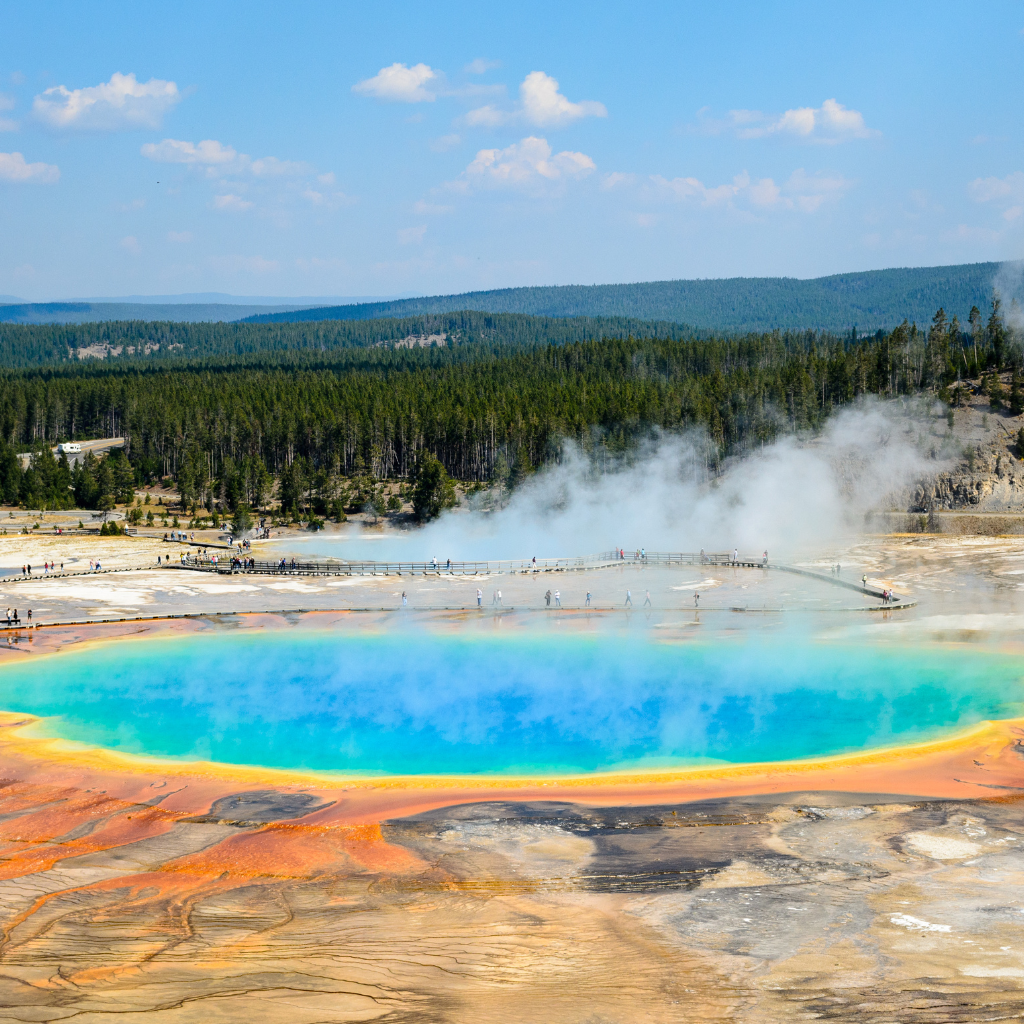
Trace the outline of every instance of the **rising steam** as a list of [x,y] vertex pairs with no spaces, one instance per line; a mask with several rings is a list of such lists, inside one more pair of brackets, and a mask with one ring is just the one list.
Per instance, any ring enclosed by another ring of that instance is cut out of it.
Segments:
[[935,415],[897,403],[869,403],[837,413],[817,437],[791,437],[728,462],[720,474],[709,476],[705,461],[706,439],[701,436],[663,436],[620,465],[597,471],[593,459],[568,446],[560,463],[544,469],[515,491],[505,508],[492,511],[454,511],[410,537],[422,558],[499,558],[587,554],[615,548],[668,551],[733,550],[759,555],[763,549],[790,553],[829,544],[863,531],[868,510],[900,507],[896,492],[942,468]]

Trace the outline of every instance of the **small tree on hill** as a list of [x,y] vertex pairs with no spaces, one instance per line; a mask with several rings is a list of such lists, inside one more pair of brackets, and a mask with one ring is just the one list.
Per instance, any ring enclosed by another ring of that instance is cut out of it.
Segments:
[[239,503],[235,510],[232,519],[232,535],[236,538],[242,537],[252,529],[253,525],[253,520],[248,506],[243,503]]
[[423,522],[436,518],[444,510],[458,504],[454,484],[443,465],[432,453],[424,451],[418,457],[415,470],[412,505],[417,519]]

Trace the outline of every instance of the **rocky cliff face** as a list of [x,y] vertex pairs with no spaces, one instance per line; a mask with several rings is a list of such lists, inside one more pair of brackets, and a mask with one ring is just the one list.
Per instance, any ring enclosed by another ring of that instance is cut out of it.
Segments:
[[943,472],[930,479],[918,482],[907,497],[906,511],[924,513],[934,510],[1024,511],[1024,463],[1007,454],[1000,453],[994,456],[976,459],[973,471],[966,461],[950,472]]

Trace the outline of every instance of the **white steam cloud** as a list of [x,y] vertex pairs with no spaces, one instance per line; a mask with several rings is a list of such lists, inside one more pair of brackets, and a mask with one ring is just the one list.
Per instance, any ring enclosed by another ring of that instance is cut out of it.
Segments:
[[790,437],[729,461],[718,475],[709,474],[704,452],[710,449],[702,435],[662,436],[629,460],[607,470],[569,446],[560,462],[541,470],[513,493],[506,507],[492,511],[453,510],[420,531],[361,535],[374,543],[338,544],[323,536],[306,543],[339,557],[413,561],[476,560],[587,555],[615,549],[659,551],[733,551],[758,557],[765,548],[777,559],[819,549],[865,531],[865,514],[874,509],[906,509],[906,499],[898,491],[946,467],[937,459],[943,441],[932,433],[939,421],[924,408],[872,401],[837,413],[817,437]]
[[[1024,261],[1007,261],[1001,264],[993,283],[993,291],[1001,299],[1004,321],[1011,330],[1018,333],[1024,330]],[[983,310],[983,317],[987,317],[988,310]],[[1020,338],[1015,339],[1019,344]]]

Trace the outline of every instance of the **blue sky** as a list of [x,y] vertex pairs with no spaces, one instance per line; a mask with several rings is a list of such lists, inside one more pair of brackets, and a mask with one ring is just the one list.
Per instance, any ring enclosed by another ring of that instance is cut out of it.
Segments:
[[504,286],[754,275],[814,276],[852,270],[1018,258],[1024,255],[1024,135],[1021,131],[1024,3],[700,4],[504,4],[14,3],[0,2],[0,293],[32,299],[219,291],[243,295],[425,295]]

